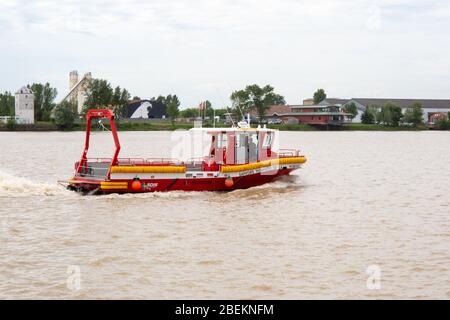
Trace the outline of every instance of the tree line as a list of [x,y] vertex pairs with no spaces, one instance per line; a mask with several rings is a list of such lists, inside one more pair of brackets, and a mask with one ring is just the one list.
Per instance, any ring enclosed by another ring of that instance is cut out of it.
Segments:
[[[56,105],[54,101],[57,95],[57,90],[51,87],[49,83],[42,84],[40,83],[35,83],[26,86],[34,92],[34,116],[37,121],[50,121],[52,111]],[[15,96],[10,92],[6,91],[6,92],[0,94],[0,116],[15,116]]]
[[[176,94],[153,97],[151,101],[163,103],[166,107],[166,112],[173,124],[177,117],[211,119],[215,116],[223,116],[228,113],[237,119],[253,111],[257,114],[260,122],[264,119],[271,106],[286,103],[284,96],[276,92],[271,85],[260,86],[256,84],[251,84],[240,90],[233,91],[230,97],[232,107],[214,108],[208,99],[201,105],[180,110],[181,101]],[[34,93],[35,117],[36,121],[54,121],[59,128],[70,128],[78,116],[77,107],[70,101],[65,101],[59,104],[54,103],[58,91],[48,83],[34,83],[28,86]],[[83,114],[89,109],[110,108],[120,117],[127,117],[129,103],[131,95],[128,90],[119,86],[113,87],[110,82],[104,79],[91,79],[87,86],[87,93],[85,103],[81,113]],[[361,118],[363,124],[376,124],[390,126],[399,126],[402,122],[418,126],[423,123],[423,110],[420,103],[415,103],[403,113],[400,107],[392,103],[388,103],[383,106],[372,105],[366,108]],[[0,93],[0,116],[14,116],[14,96],[9,92]],[[319,104],[328,97],[324,89],[318,89],[313,95],[314,104]],[[351,102],[344,106],[344,111],[351,114],[352,119],[359,113],[355,103]],[[444,119],[438,124],[438,128],[450,128],[450,120]],[[132,99],[139,99],[137,96]]]
[[402,108],[392,103],[388,102],[383,106],[372,105],[367,107],[361,116],[361,122],[364,124],[377,124],[381,125],[397,127],[402,123],[412,124],[414,126],[418,126],[423,123],[423,109],[421,103],[415,103],[403,113]]
[[0,116],[14,116],[15,110],[14,112],[15,104],[15,98],[10,92],[6,91],[4,93],[0,93]]

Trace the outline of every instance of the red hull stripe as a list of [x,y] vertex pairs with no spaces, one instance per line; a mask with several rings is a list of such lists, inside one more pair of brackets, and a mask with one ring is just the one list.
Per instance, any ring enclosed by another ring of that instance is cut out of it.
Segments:
[[[133,181],[128,180],[101,182],[101,191],[104,193],[140,193],[155,192],[178,191],[229,191],[237,189],[243,189],[268,183],[281,176],[287,175],[294,169],[283,169],[274,174],[264,174],[258,173],[232,178],[210,178],[194,179],[190,178],[172,179],[143,179],[139,180],[141,184],[141,188],[137,190],[132,188]],[[86,182],[77,184],[77,187],[84,191],[91,191],[99,188],[98,183],[93,184]],[[225,182],[228,179],[233,179],[233,185],[229,188]]]

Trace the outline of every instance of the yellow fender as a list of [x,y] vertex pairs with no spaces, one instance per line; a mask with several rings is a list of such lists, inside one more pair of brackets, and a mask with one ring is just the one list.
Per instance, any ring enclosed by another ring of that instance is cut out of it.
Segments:
[[302,164],[306,162],[306,158],[302,156],[302,157],[279,158],[278,159],[268,160],[250,164],[238,165],[230,165],[221,167],[221,172],[223,173],[238,172],[254,170],[266,167],[278,165],[289,164]]

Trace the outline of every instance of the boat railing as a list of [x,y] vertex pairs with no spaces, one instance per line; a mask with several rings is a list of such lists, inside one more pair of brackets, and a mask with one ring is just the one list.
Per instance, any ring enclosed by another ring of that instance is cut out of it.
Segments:
[[92,163],[111,163],[112,161],[112,159],[110,158],[89,158],[88,157],[87,162]]
[[203,163],[205,161],[205,157],[192,157],[194,158],[190,158],[186,160],[186,163],[190,164],[194,164]]
[[145,159],[143,158],[119,158],[118,160],[118,164],[121,165],[130,165],[141,164],[145,164]]
[[[87,177],[91,179],[97,179],[102,180],[106,177],[109,170],[109,165],[110,161],[108,162],[88,162],[86,166],[80,166],[78,167],[76,176],[81,177]],[[101,164],[107,164],[107,166],[101,166]],[[99,164],[100,165],[95,165],[95,164]]]
[[[118,161],[118,165],[131,165],[129,166],[138,165],[180,165],[184,163],[184,162],[178,159],[170,158],[120,158],[116,161]],[[113,160],[110,158],[91,158],[87,159],[87,163],[99,163],[103,164],[107,163],[110,164]]]
[[180,159],[168,158],[147,158],[146,161],[147,164],[157,164],[174,165],[178,165],[182,164],[182,161],[178,160]]

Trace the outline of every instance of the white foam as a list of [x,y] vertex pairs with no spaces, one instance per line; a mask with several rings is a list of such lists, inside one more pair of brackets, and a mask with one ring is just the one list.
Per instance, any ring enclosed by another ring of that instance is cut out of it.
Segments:
[[57,184],[51,184],[35,182],[23,177],[19,177],[0,171],[0,197],[22,197],[31,195],[35,195],[52,196],[57,194],[61,192],[61,188],[59,188]]

